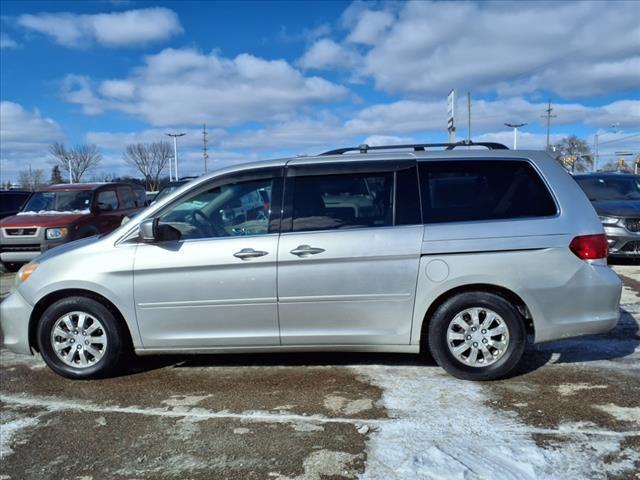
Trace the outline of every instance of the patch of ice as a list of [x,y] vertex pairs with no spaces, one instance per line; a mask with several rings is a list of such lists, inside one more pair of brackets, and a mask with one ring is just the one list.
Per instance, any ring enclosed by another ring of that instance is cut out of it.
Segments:
[[205,399],[210,397],[213,395],[174,395],[167,399],[162,401],[161,403],[171,406],[177,407],[186,406],[192,406],[196,405]]
[[321,425],[305,422],[298,422],[292,424],[294,430],[300,432],[305,432],[324,431],[324,427]]
[[250,433],[251,430],[248,428],[234,428],[233,431],[234,434],[238,434],[241,435]]

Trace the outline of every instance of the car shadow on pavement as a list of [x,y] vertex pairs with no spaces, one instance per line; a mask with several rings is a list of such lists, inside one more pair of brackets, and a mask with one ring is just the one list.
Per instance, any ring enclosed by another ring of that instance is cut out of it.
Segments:
[[609,332],[602,334],[574,338],[535,345],[531,343],[527,346],[523,360],[510,376],[517,376],[532,372],[551,362],[555,364],[564,364],[585,363],[597,361],[617,361],[621,363],[638,361],[630,358],[625,361],[625,357],[633,355],[640,344],[640,330],[637,322],[627,310],[621,308],[621,316],[617,325]]

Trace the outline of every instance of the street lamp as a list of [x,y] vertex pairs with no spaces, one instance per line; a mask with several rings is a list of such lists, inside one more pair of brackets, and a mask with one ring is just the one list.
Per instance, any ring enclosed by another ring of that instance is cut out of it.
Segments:
[[[178,133],[176,134],[166,133],[166,135],[173,138],[174,144],[174,152],[175,174],[175,180],[179,180],[178,169],[178,165],[177,144],[177,138],[186,135],[186,133]],[[170,167],[170,181],[171,179],[171,165]]]
[[[594,153],[593,172],[597,172],[597,166],[599,158],[598,148],[599,146],[599,136],[604,134],[607,133],[615,133],[615,131],[613,132],[606,132],[600,133],[596,132],[594,135]],[[610,127],[615,129],[619,128],[620,124],[619,122],[616,122],[612,124],[611,123]]]
[[509,123],[504,123],[505,126],[515,129],[513,131],[514,135],[513,140],[513,149],[516,150],[517,148],[517,129],[522,127],[528,125],[528,123],[513,124]]

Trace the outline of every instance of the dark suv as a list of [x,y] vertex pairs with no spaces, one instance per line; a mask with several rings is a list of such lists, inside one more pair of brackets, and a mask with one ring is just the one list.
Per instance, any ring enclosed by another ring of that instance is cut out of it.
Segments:
[[607,235],[609,250],[609,256],[614,257],[640,258],[640,176],[631,174],[611,173],[596,173],[592,174],[577,175],[574,177],[592,203],[603,225]]
[[0,220],[0,259],[4,267],[9,270],[14,270],[18,265],[29,261],[51,248],[70,241],[110,231],[119,226],[125,216],[131,216],[146,205],[145,192],[143,186],[121,183],[87,183],[83,184],[73,184],[53,185],[34,193],[18,213]]

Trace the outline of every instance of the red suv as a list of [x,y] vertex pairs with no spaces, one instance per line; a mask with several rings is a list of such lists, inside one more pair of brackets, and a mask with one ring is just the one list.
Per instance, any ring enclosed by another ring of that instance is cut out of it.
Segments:
[[20,212],[15,215],[0,220],[0,259],[6,270],[15,270],[18,265],[30,261],[44,251],[67,242],[111,231],[120,225],[125,216],[131,216],[144,207],[146,202],[144,188],[140,185],[120,183],[87,183],[75,184],[53,185],[32,194]]

